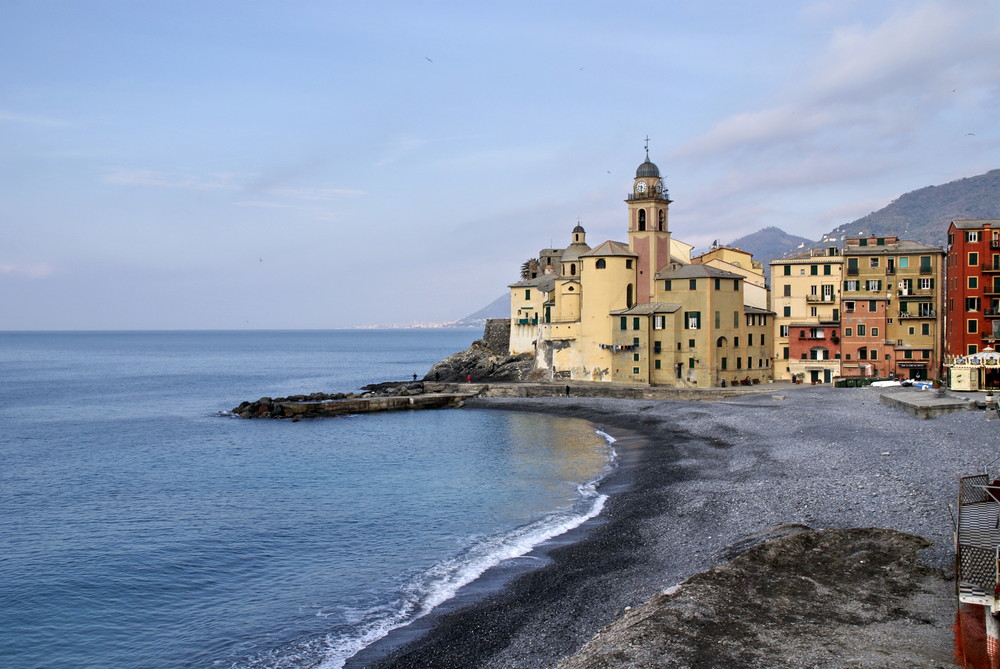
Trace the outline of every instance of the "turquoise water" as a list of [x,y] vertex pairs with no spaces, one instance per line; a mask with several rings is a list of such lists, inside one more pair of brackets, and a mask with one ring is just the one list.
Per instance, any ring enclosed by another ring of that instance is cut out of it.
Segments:
[[402,331],[93,333],[0,333],[0,579],[0,665],[7,667],[338,667],[357,650],[436,606],[493,564],[518,555],[598,512],[603,501],[592,485],[610,466],[612,452],[606,441],[585,422],[525,414],[469,410],[406,412],[297,422],[235,419],[224,413],[244,399],[318,391],[351,391],[368,382],[407,378],[472,341],[475,331]]

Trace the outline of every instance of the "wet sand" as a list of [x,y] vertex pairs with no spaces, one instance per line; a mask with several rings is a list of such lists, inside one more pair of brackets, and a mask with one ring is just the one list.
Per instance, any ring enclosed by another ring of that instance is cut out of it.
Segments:
[[548,551],[549,562],[539,569],[515,576],[501,590],[464,604],[461,600],[396,635],[387,658],[361,654],[347,667],[551,667],[580,648],[602,628],[669,587],[734,556],[776,525],[796,523],[818,528],[884,527],[927,537],[934,545],[921,553],[925,564],[945,570],[951,567],[951,524],[948,506],[954,499],[956,477],[977,472],[997,455],[999,424],[975,410],[924,421],[878,404],[878,390],[799,386],[718,402],[649,401],[596,398],[486,399],[469,404],[481,408],[542,412],[584,418],[617,437],[621,466],[600,488],[611,495],[601,515],[562,540],[574,541]]

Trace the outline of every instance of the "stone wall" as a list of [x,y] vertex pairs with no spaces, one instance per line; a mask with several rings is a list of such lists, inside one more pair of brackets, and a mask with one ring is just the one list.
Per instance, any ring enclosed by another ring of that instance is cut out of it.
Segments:
[[496,355],[505,356],[509,354],[510,344],[510,319],[487,319],[482,340],[487,348]]

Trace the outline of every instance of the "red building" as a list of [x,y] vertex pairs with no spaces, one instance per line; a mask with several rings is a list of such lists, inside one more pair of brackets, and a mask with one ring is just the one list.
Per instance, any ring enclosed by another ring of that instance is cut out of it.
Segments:
[[798,379],[808,383],[832,383],[834,370],[829,363],[823,364],[818,361],[840,360],[840,322],[814,322],[804,321],[790,324],[788,330],[789,360],[804,361],[804,371],[810,374],[808,378]]
[[995,349],[1000,337],[1000,219],[980,219],[976,220],[953,220],[948,228],[947,273],[947,290],[945,348],[947,355],[962,356],[979,352],[989,346]]

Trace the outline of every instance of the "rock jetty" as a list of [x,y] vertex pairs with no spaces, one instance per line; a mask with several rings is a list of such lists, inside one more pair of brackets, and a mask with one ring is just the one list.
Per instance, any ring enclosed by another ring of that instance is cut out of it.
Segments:
[[463,401],[475,393],[470,392],[426,393],[423,383],[387,382],[362,387],[362,393],[337,393],[329,394],[320,392],[277,398],[263,397],[253,402],[245,401],[232,409],[231,413],[242,418],[290,418],[295,419],[375,412],[403,409],[422,409],[460,406]]

